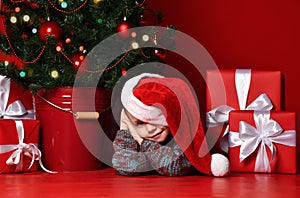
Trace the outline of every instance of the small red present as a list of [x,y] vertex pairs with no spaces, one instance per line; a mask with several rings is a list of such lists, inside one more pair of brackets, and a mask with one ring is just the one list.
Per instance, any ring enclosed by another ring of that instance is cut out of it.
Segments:
[[38,167],[36,163],[32,163],[38,156],[38,148],[37,150],[39,136],[39,132],[40,122],[37,120],[29,120],[17,121],[9,119],[0,120],[0,173],[24,172],[31,171],[37,171]]
[[206,92],[206,120],[208,143],[211,148],[212,146],[214,152],[228,152],[228,145],[226,141],[226,136],[228,132],[228,120],[229,112],[233,110],[280,110],[281,106],[281,71],[269,71],[245,69],[237,69],[235,70],[208,70],[206,76],[207,87]]
[[35,113],[33,101],[33,97],[30,91],[26,90],[15,82],[9,79],[4,76],[0,75],[0,118],[11,119],[35,119]]
[[38,164],[34,162],[38,161],[41,168],[46,172],[53,173],[53,172],[46,169],[43,165],[41,161],[41,152],[38,148],[40,121],[38,120],[22,120],[0,119],[0,173],[5,173],[26,172],[35,171],[39,170]]
[[279,111],[231,111],[229,117],[229,129],[230,131],[228,135],[229,151],[229,159],[232,172],[249,172],[272,173],[286,173],[293,174],[297,173],[297,156],[296,145],[297,141],[296,136],[296,128],[295,113],[293,112]]

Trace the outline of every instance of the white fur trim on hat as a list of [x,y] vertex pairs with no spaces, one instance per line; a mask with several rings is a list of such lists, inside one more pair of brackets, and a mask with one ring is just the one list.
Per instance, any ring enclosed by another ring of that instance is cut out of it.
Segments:
[[229,169],[229,161],[224,155],[216,153],[212,155],[211,164],[211,170],[213,175],[219,177],[225,176],[229,174],[230,170]]
[[153,124],[167,126],[166,118],[160,108],[154,106],[150,106],[146,105],[134,96],[133,93],[134,88],[138,85],[139,81],[143,78],[153,77],[156,78],[163,78],[165,77],[157,74],[144,73],[139,75],[132,78],[126,82],[122,90],[121,95],[121,101],[124,107],[128,112],[141,121]]

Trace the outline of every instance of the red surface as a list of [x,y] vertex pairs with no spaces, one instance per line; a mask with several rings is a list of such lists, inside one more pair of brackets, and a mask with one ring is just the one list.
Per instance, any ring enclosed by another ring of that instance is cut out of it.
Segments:
[[37,172],[21,174],[4,174],[0,175],[0,198],[13,197],[17,198],[36,197],[41,197],[45,198],[50,197],[117,197],[131,197],[198,197],[238,197],[251,196],[259,198],[272,197],[272,198],[281,197],[288,197],[290,198],[297,197],[300,192],[300,175],[274,174],[234,174],[225,178],[217,178],[197,175],[177,177],[169,177],[154,175],[133,177],[117,176],[112,168],[102,169],[104,170],[80,172],[69,172],[54,174],[49,174],[42,172]]

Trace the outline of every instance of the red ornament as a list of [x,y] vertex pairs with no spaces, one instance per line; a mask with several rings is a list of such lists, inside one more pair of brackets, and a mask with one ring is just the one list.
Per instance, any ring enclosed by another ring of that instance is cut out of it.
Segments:
[[146,8],[142,14],[141,13],[139,24],[142,26],[153,26],[157,25],[157,17],[155,12],[151,9],[147,8],[147,10]]
[[85,58],[85,54],[78,52],[76,52],[72,54],[68,57],[72,60],[73,64],[73,66],[75,70],[78,70],[81,65],[81,64]]
[[129,22],[125,21],[124,21],[120,23],[119,23],[116,29],[120,36],[126,38],[130,36],[130,31],[128,30],[134,26]]
[[57,22],[53,21],[47,21],[43,23],[42,23],[38,31],[39,36],[42,41],[46,43],[47,41],[47,37],[46,35],[52,36],[57,40],[55,41],[60,41],[62,37],[62,29],[60,25]]

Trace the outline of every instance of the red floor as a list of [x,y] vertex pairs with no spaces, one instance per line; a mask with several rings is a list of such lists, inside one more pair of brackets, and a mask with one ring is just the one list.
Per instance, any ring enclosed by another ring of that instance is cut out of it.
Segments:
[[300,191],[300,175],[268,174],[231,174],[231,176],[224,178],[216,178],[197,175],[178,177],[168,177],[153,175],[134,177],[117,176],[112,168],[104,168],[106,169],[96,171],[74,172],[69,172],[54,174],[48,174],[43,172],[39,172],[16,174],[0,174],[0,198],[13,197],[38,197],[42,198],[53,197],[57,198],[62,197],[66,198],[73,197],[124,197],[128,198],[137,197],[232,197],[251,197],[255,198],[266,197],[287,197],[285,198],[299,197]]

